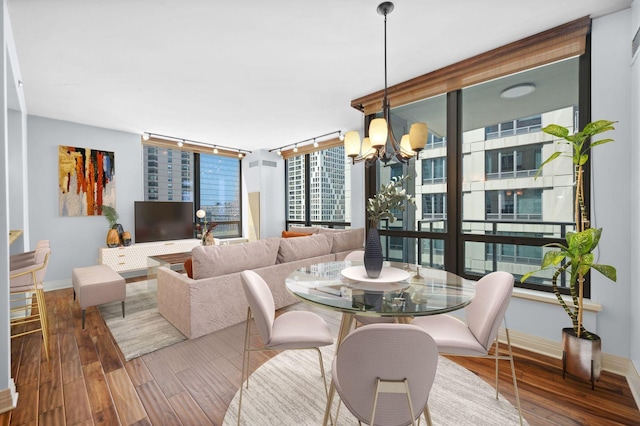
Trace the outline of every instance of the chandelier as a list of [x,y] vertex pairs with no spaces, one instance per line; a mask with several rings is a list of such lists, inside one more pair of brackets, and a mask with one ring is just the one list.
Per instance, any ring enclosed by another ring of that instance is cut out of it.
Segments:
[[401,163],[406,164],[423,149],[427,140],[428,132],[427,123],[413,123],[410,128],[409,133],[402,136],[399,144],[395,138],[392,128],[387,85],[387,15],[393,11],[394,7],[393,2],[383,2],[377,6],[377,13],[384,16],[384,67],[385,77],[384,94],[382,104],[382,118],[375,118],[370,122],[368,136],[361,141],[358,131],[351,131],[346,133],[344,142],[346,155],[351,158],[353,163],[364,161],[367,167],[372,165],[378,160],[385,164],[394,159]]

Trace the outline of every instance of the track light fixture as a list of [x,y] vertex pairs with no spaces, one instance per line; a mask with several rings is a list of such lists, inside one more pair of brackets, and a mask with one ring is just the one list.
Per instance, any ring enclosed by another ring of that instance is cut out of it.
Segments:
[[219,154],[219,148],[225,150],[225,151],[236,152],[238,153],[238,158],[243,158],[247,154],[253,151],[244,150],[236,148],[224,146],[216,144],[212,144],[170,136],[158,134],[156,133],[144,132],[142,135],[142,140],[147,141],[151,138],[160,139],[166,141],[175,141],[178,148],[182,148],[185,145],[193,145],[205,147],[213,148],[213,154]]
[[306,139],[295,143],[289,144],[276,148],[268,150],[273,153],[275,151],[278,155],[282,156],[282,150],[289,147],[293,146],[293,152],[297,152],[300,147],[304,146],[306,142],[312,142],[315,149],[319,147],[319,142],[316,140],[331,135],[338,133],[338,137],[341,141],[345,138],[341,130],[338,130],[321,135]]

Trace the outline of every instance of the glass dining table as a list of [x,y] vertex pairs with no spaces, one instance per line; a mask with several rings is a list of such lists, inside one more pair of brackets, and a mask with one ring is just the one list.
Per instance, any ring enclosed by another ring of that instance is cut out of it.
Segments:
[[[468,280],[443,270],[420,267],[416,265],[391,262],[385,262],[379,278],[375,279],[368,278],[362,261],[336,261],[311,265],[296,270],[287,276],[285,283],[287,289],[298,298],[307,303],[343,313],[335,351],[351,330],[356,317],[391,317],[402,323],[409,323],[413,317],[446,313],[460,309],[468,305],[475,295],[475,281]],[[329,417],[329,407],[327,407],[323,424],[327,424]],[[330,396],[336,391],[331,382]]]

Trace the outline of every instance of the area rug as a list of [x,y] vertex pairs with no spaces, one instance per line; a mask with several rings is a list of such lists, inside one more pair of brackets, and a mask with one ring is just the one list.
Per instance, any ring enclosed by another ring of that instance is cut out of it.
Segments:
[[125,360],[129,360],[185,340],[185,336],[170,323],[158,312],[156,295],[157,291],[155,280],[127,283],[126,288],[125,317],[122,317],[121,302],[115,302],[99,306],[99,310],[120,349],[124,356]]
[[[250,387],[244,390],[242,406],[241,425],[322,425],[326,399],[320,375],[316,351],[305,351],[286,351],[269,360],[250,376]],[[470,426],[485,425],[519,425],[518,410],[503,397],[495,398],[495,389],[471,372],[444,357],[440,357],[435,381],[429,397],[429,408],[434,425]],[[237,418],[239,391],[229,406],[224,421],[223,426],[232,426],[237,424]],[[357,421],[342,404],[338,425],[358,425]],[[333,347],[322,349],[325,368],[330,368],[333,355]],[[331,377],[328,370],[327,377]]]

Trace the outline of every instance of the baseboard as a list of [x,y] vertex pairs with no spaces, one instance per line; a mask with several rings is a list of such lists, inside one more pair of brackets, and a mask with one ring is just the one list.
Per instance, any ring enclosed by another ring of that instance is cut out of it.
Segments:
[[51,281],[47,281],[43,283],[45,293],[47,291],[51,291],[69,288],[73,287],[72,286],[71,279],[69,278],[70,279],[55,280]]
[[17,405],[18,396],[13,379],[10,379],[9,388],[0,391],[0,413],[2,413],[15,409]]
[[[640,376],[630,359],[611,354],[602,353],[602,369],[609,372],[625,377],[635,400],[636,404],[640,407]],[[546,339],[536,336],[509,329],[509,334],[512,346],[520,348],[536,353],[558,359],[562,359],[562,343]],[[503,329],[499,331],[499,340],[506,343],[506,336]]]

